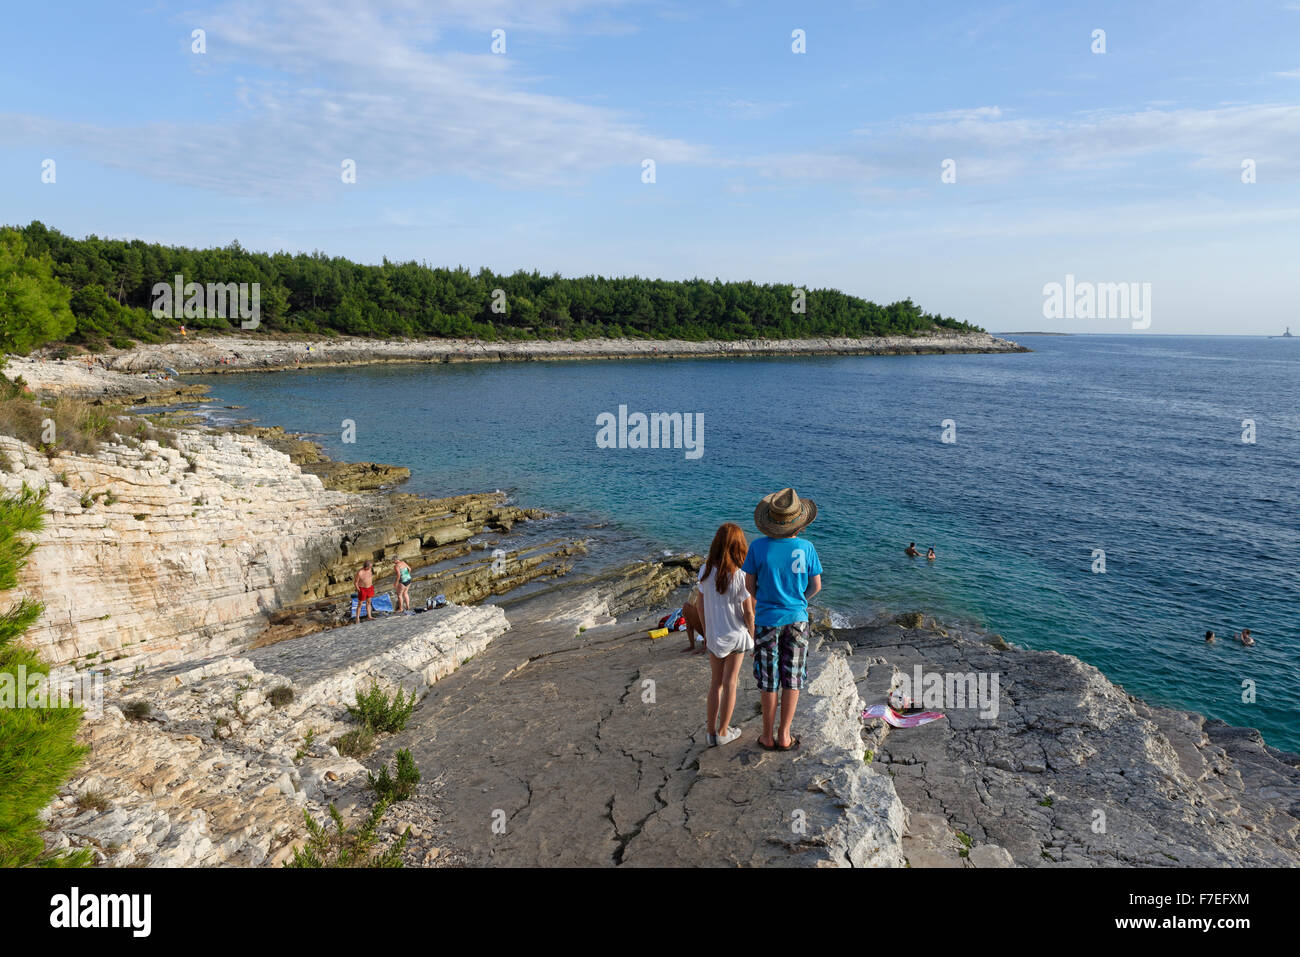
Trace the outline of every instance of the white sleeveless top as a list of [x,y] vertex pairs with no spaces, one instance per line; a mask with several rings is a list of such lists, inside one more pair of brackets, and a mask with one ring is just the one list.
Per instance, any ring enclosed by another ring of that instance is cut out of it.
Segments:
[[[753,648],[752,639],[744,621],[743,605],[746,599],[750,597],[745,584],[745,574],[737,568],[727,589],[722,595],[718,593],[714,580],[715,570],[705,579],[700,579],[697,586],[703,598],[706,633],[705,637],[708,650],[719,657],[725,657],[738,651],[747,651]],[[700,575],[705,570],[702,565]]]

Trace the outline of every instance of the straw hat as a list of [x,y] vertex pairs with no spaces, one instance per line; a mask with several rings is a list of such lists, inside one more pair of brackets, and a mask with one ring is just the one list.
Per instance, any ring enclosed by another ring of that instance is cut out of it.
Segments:
[[814,521],[817,515],[817,503],[807,499],[801,499],[793,488],[787,488],[762,498],[754,513],[755,524],[761,532],[771,537],[785,537],[796,533]]

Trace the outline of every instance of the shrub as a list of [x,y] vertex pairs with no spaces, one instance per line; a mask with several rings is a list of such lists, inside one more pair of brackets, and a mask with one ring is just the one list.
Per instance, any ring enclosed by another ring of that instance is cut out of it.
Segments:
[[[6,379],[0,379],[0,433],[13,436],[47,453],[63,450],[84,454],[94,452],[116,427],[120,409],[70,397],[60,397],[48,404],[40,404],[19,385]],[[48,427],[50,420],[53,424],[53,442],[45,441],[50,437]]]
[[338,737],[332,742],[342,756],[359,758],[369,753],[374,745],[374,731],[367,726],[363,725]]
[[[75,742],[82,709],[71,707],[22,708],[0,707],[0,868],[39,864],[46,866],[85,866],[89,854],[47,855],[38,813],[47,805],[81,760],[86,749]],[[39,531],[43,524],[45,492],[23,488],[19,494],[0,496],[0,593],[16,587],[17,575],[34,547],[21,536]],[[26,599],[0,613],[0,671],[13,675],[14,684],[20,667],[31,673],[48,674],[48,668],[35,652],[15,642],[44,610],[40,604]]]
[[83,811],[88,810],[105,811],[110,805],[110,803],[105,795],[98,791],[90,790],[81,793],[76,800],[76,806]]
[[284,707],[293,702],[295,697],[293,689],[287,685],[279,685],[272,690],[268,696],[268,701],[275,707]]
[[367,692],[356,692],[357,704],[347,706],[347,712],[356,721],[378,733],[395,733],[402,731],[414,708],[418,698],[413,691],[407,700],[401,690],[396,691],[391,699],[380,688],[377,681],[373,681]]
[[307,843],[301,848],[294,848],[293,859],[284,863],[287,868],[399,868],[403,866],[401,856],[409,837],[409,828],[391,848],[381,854],[372,855],[371,851],[376,839],[375,831],[388,807],[388,803],[380,799],[359,831],[350,831],[345,825],[336,805],[330,804],[329,813],[334,828],[331,832],[329,824],[316,822],[308,811],[304,812],[308,834]]
[[149,718],[151,711],[151,705],[148,701],[140,700],[136,700],[125,705],[122,709],[124,715],[128,720],[135,721],[142,721]]
[[368,772],[368,783],[380,799],[391,803],[408,800],[414,793],[421,776],[409,749],[400,749],[396,755],[396,776],[391,776],[387,763],[382,767],[378,776]]

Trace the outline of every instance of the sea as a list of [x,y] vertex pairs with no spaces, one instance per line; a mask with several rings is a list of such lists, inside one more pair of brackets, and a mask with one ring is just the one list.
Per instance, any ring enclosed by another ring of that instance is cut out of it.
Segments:
[[[1000,634],[1015,645],[1076,655],[1143,700],[1259,729],[1273,747],[1300,749],[1300,338],[1130,336],[1014,336],[1033,352],[1004,355],[687,359],[390,365],[185,378],[210,384],[214,400],[204,413],[217,422],[249,419],[310,434],[335,459],[406,464],[413,474],[402,490],[437,496],[500,488],[516,502],[561,513],[529,533],[588,540],[588,566],[687,550],[704,553],[719,523],[734,520],[754,537],[753,511],[760,497],[789,485],[818,504],[818,518],[807,530],[824,566],[822,602],[844,626],[911,609]],[[692,425],[690,447],[638,448],[637,415],[676,414]],[[937,553],[933,562],[903,554],[910,542]],[[1249,627],[1258,644],[1244,648],[1232,636]]]

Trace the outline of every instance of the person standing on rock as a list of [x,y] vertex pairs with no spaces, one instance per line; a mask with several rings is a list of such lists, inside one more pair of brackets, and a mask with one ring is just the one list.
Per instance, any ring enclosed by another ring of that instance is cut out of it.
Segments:
[[409,587],[412,581],[412,568],[403,560],[399,558],[394,562],[395,580],[395,590],[397,597],[397,613],[413,614],[410,608]]
[[366,561],[356,575],[354,579],[354,585],[357,591],[356,622],[359,624],[362,606],[366,606],[366,620],[373,620],[373,615],[371,603],[375,595],[374,578],[371,561]]
[[[754,673],[759,687],[763,718],[763,730],[758,742],[765,750],[793,751],[801,742],[790,733],[800,691],[806,682],[809,635],[808,601],[820,591],[822,568],[814,545],[797,534],[816,519],[817,507],[814,501],[800,498],[792,487],[764,497],[754,511],[754,522],[765,537],[754,540],[742,566],[748,590],[756,599],[756,631],[754,655]],[[775,728],[778,686],[781,690],[779,729]]]
[[755,623],[755,600],[748,590],[746,576],[740,569],[746,557],[748,547],[744,531],[735,523],[724,523],[716,532],[697,584],[699,627],[709,652],[711,680],[707,701],[707,741],[710,746],[727,744],[739,738],[741,731],[729,725],[735,705],[739,675],[745,652],[754,647]]

